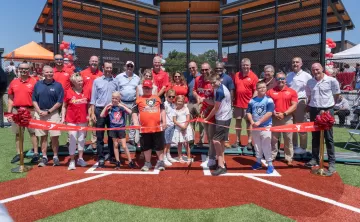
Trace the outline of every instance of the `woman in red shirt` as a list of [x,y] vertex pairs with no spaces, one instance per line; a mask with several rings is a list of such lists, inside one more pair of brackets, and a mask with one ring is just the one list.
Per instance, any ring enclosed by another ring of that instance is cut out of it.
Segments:
[[[69,126],[77,126],[86,127],[88,120],[88,114],[89,104],[90,100],[89,95],[84,94],[83,87],[83,79],[80,73],[74,73],[70,78],[70,80],[72,87],[65,92],[64,101],[62,111],[62,123],[66,122]],[[71,159],[68,170],[75,170],[75,160],[76,144],[78,144],[78,150],[79,156],[77,164],[83,167],[87,165],[83,158],[83,154],[86,136],[86,131],[69,131],[69,152]]]
[[185,78],[183,74],[179,72],[175,72],[171,79],[171,83],[167,88],[167,92],[169,89],[173,89],[178,97],[178,95],[183,95],[185,99],[185,103],[188,103],[188,96],[187,98],[188,92],[188,86],[186,82]]

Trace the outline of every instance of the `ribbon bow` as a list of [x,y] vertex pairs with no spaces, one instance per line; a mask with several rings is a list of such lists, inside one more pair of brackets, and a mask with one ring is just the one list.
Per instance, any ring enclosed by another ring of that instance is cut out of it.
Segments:
[[5,113],[4,117],[11,117],[14,122],[15,123],[20,126],[27,127],[29,125],[31,118],[32,118],[29,110],[25,108],[20,108],[16,111],[19,113],[15,114]]
[[320,128],[325,130],[329,130],[334,124],[335,122],[335,118],[331,115],[329,111],[324,111],[317,115],[315,121],[314,120],[315,125],[316,125]]

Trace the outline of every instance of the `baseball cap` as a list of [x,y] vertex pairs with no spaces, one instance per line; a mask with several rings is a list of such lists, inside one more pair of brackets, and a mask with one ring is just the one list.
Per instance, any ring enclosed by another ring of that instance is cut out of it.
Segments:
[[134,62],[130,61],[128,61],[127,60],[126,65],[131,64],[134,66]]
[[153,84],[151,80],[145,80],[143,83],[143,88],[153,88]]

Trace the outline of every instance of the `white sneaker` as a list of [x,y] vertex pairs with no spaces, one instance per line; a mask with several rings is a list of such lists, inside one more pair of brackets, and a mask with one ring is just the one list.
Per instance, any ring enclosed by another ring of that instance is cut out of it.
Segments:
[[74,160],[71,160],[68,167],[68,170],[75,170],[76,169],[75,162]]
[[205,161],[201,164],[201,167],[207,167],[209,159],[208,160],[208,156]]
[[207,167],[211,167],[216,165],[217,164],[216,160],[212,159],[209,159],[208,164],[207,162]]
[[166,156],[167,160],[171,163],[179,162],[177,160],[171,157],[170,153],[169,152]]
[[170,162],[169,161],[167,158],[164,158],[164,162],[165,166],[172,166],[172,163]]
[[294,153],[297,154],[305,154],[306,152],[306,150],[300,147],[297,147],[294,149]]

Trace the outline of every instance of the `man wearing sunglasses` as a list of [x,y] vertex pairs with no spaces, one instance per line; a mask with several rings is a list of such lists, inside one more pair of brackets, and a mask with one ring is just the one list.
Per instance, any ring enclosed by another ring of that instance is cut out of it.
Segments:
[[160,100],[164,101],[164,94],[167,87],[169,83],[169,77],[168,73],[162,70],[161,67],[161,57],[157,56],[155,56],[153,60],[153,67],[152,72],[154,84],[158,87],[158,96],[162,99]]
[[[273,114],[272,119],[273,126],[281,126],[291,124],[293,124],[293,118],[292,114],[297,108],[298,99],[296,91],[286,86],[286,76],[284,72],[280,72],[276,74],[276,78],[277,86],[270,90],[265,94],[269,97],[273,99],[275,106],[275,110]],[[283,132],[284,144],[285,159],[288,166],[292,166],[293,152],[293,145],[292,140],[293,132]],[[280,134],[279,132],[272,132],[271,147],[272,145],[272,157],[273,161],[276,157],[278,152],[278,142]]]
[[[20,77],[11,81],[8,90],[8,112],[12,112],[12,113],[16,114],[19,108],[26,108],[30,110],[33,118],[34,116],[34,110],[32,102],[32,96],[36,82],[36,80],[30,77],[29,70],[29,64],[25,63],[21,63],[18,68]],[[11,163],[18,162],[20,160],[19,139],[19,127],[13,122],[12,118],[8,118],[9,122],[11,122],[13,131],[16,135],[15,140],[17,155],[12,159]],[[37,139],[35,135],[35,129],[27,128],[31,138],[32,146],[33,144],[34,154],[31,163],[37,163],[39,159],[38,148],[38,144]]]
[[[188,88],[189,88],[188,95],[189,100],[188,104],[188,108],[192,119],[198,118],[200,114],[200,111],[199,106],[196,99],[193,94],[193,91],[196,77],[200,76],[202,75],[198,72],[198,68],[196,63],[192,61],[188,65],[188,69],[190,70],[186,73]],[[192,124],[193,129],[196,129],[196,125],[198,125],[199,129],[200,137],[198,145],[202,147],[203,142],[204,132],[203,126],[202,124],[198,124],[194,121]]]
[[[289,73],[286,78],[286,84],[297,92],[298,98],[298,103],[297,108],[293,114],[294,123],[300,123],[307,122],[306,111],[307,98],[305,90],[307,82],[313,77],[309,74],[301,69],[302,65],[303,65],[301,57],[296,57],[292,59],[292,66],[293,72]],[[307,133],[305,132],[298,133],[294,132],[293,136],[294,154],[302,154],[306,153],[307,143]],[[300,139],[300,146],[298,146],[298,135]]]
[[[308,81],[306,87],[306,94],[308,97],[308,106],[310,114],[310,121],[314,121],[317,115],[322,111],[329,111],[333,116],[333,108],[335,104],[335,101],[337,101],[341,92],[340,90],[339,83],[335,78],[325,75],[323,71],[323,67],[318,63],[314,63],[312,66],[311,71],[314,77]],[[333,132],[332,128],[324,131],[324,135],[325,139],[329,163],[329,173],[336,173],[335,164],[335,152],[334,147]],[[312,159],[304,165],[308,167],[313,167],[319,165],[320,130],[312,133]]]
[[[217,75],[219,75],[221,82],[229,91],[231,96],[231,101],[233,101],[234,90],[235,88],[233,80],[230,76],[224,73],[224,63],[222,62],[216,62],[216,66],[215,71]],[[231,146],[229,143],[229,138],[226,138],[225,142],[225,146],[226,148],[230,148]]]
[[[127,61],[125,65],[125,72],[121,73],[120,74],[116,76],[119,86],[119,91],[121,95],[121,102],[130,109],[134,107],[136,99],[136,89],[139,84],[140,84],[140,80],[139,76],[134,73],[134,62],[132,61]],[[136,145],[135,140],[136,130],[130,130],[129,133],[129,143],[134,146]],[[130,114],[126,114],[126,120],[128,121],[128,125],[133,126],[133,122]]]
[[53,68],[53,76],[54,80],[60,83],[65,91],[71,88],[70,80],[70,77],[72,73],[73,72],[69,73],[71,71],[69,70],[65,70],[63,56],[59,54],[58,54],[54,56],[55,68]]
[[[204,119],[209,115],[213,107],[214,106],[206,102],[208,100],[213,100],[214,96],[214,90],[211,84],[210,79],[211,66],[207,63],[203,63],[201,66],[201,76],[196,77],[193,92],[194,97],[196,98],[197,102],[200,107],[200,114]],[[208,139],[209,147],[208,157],[206,161],[202,163],[202,166],[207,167],[213,167],[217,165],[216,158],[216,153],[212,138],[215,132],[215,125],[204,123],[204,129]],[[209,122],[215,123],[215,117],[210,118],[212,119],[208,119]]]

